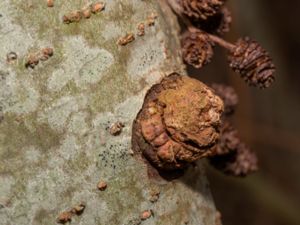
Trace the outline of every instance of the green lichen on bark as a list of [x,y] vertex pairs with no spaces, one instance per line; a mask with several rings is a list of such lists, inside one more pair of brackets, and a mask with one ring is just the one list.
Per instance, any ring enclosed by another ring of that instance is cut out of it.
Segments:
[[[27,1],[17,0],[2,0],[0,6],[0,112],[0,153],[0,220],[4,225],[17,224],[54,224],[59,213],[83,201],[88,205],[83,214],[73,218],[72,224],[133,224],[141,222],[138,215],[144,210],[153,208],[154,216],[141,223],[146,224],[181,224],[188,219],[190,224],[214,224],[215,211],[201,166],[187,173],[183,178],[170,182],[148,178],[146,165],[130,155],[131,145],[131,128],[132,122],[141,106],[147,89],[163,77],[174,71],[182,72],[183,68],[178,51],[179,42],[176,36],[178,27],[175,17],[163,3],[157,1],[121,0],[108,1],[104,11],[78,23],[66,25],[62,23],[62,15],[83,6],[84,0],[55,1],[55,7],[47,8],[46,1],[34,0]],[[146,35],[125,46],[119,46],[115,43],[119,37],[130,32],[135,33],[137,25],[145,20],[154,11],[158,16],[154,26],[146,27]],[[32,69],[26,69],[24,63],[28,54],[44,47],[53,47],[54,56]],[[111,136],[107,129],[115,121],[122,121],[125,126],[120,136]],[[152,187],[158,188],[161,194],[159,200],[154,203],[148,200]],[[13,50],[19,55],[16,63],[6,64],[6,54]],[[107,190],[103,192],[97,190],[96,185],[101,178],[109,184]]]

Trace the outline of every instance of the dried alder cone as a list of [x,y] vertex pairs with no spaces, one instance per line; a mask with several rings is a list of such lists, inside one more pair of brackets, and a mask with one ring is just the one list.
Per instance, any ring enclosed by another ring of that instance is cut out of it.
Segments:
[[221,133],[219,142],[215,145],[214,150],[214,154],[210,158],[210,163],[216,168],[220,170],[226,174],[236,176],[245,176],[251,173],[256,171],[258,167],[257,164],[257,159],[256,154],[249,149],[240,139],[238,136],[238,132],[228,121],[224,120],[222,124]]
[[224,5],[225,1],[226,0],[179,0],[183,12],[189,19],[198,21],[199,20],[205,20],[210,17],[213,16],[219,12],[220,8]]
[[230,66],[235,72],[240,73],[242,77],[249,85],[258,86],[261,88],[267,88],[273,83],[274,79],[275,66],[274,65],[266,50],[261,47],[258,43],[246,37],[247,38],[242,38],[238,40],[236,44],[234,49],[230,52],[229,57]]
[[[257,86],[261,88],[267,88],[273,83],[274,77],[275,67],[267,51],[261,47],[258,43],[248,38],[240,38],[235,45],[227,42],[218,36],[220,36],[229,31],[230,25],[232,20],[230,12],[224,5],[225,0],[182,0],[174,1],[168,0],[169,4],[172,8],[182,20],[189,32],[185,32],[182,39],[182,48],[183,58],[186,63],[198,68],[202,67],[209,62],[212,57],[212,47],[215,43],[229,50],[229,60],[230,66],[235,72],[239,73],[244,80],[251,86]],[[201,33],[201,36],[195,36],[196,33]],[[209,48],[207,43],[211,43]],[[186,36],[189,34],[190,38]]]
[[223,108],[223,103],[221,99],[213,93],[211,89],[199,81],[185,76],[181,76],[174,73],[165,78],[158,84],[153,86],[147,93],[142,109],[139,113],[134,123],[133,132],[133,145],[135,150],[142,153],[152,165],[160,169],[167,170],[181,169],[186,167],[188,163],[193,162],[198,159],[213,154],[212,148],[218,140],[219,136],[220,119]]
[[212,42],[209,38],[206,33],[199,31],[192,32],[188,31],[181,37],[182,54],[184,61],[189,64],[194,66],[196,68],[200,68],[209,63],[210,62],[213,55],[213,49]]
[[210,163],[218,169],[222,171],[226,174],[236,176],[245,176],[257,170],[257,158],[254,152],[250,151],[248,147],[244,144],[240,143],[235,151],[222,155],[217,155],[213,157],[210,158]]
[[238,146],[240,143],[240,139],[239,139],[237,130],[233,128],[229,122],[227,121],[226,121],[222,123],[221,133],[220,138],[218,143],[214,148],[214,153],[217,155],[222,155],[230,153],[237,150]]
[[257,166],[257,158],[254,152],[251,151],[240,139],[238,135],[238,131],[231,125],[228,119],[234,113],[236,104],[238,103],[237,95],[232,87],[220,84],[213,84],[212,87],[215,91],[221,98],[224,102],[225,108],[225,112],[222,118],[222,123],[220,139],[213,149],[214,153],[210,158],[210,161],[213,166],[227,174],[237,176],[244,176],[256,171],[258,167]]
[[213,16],[206,19],[206,20],[194,22],[193,23],[196,27],[208,33],[219,35],[222,35],[228,32],[229,32],[231,23],[232,21],[232,17],[230,12],[228,8],[226,7],[222,7],[218,13],[217,13]]
[[219,97],[223,100],[225,108],[224,110],[224,114],[228,116],[234,113],[236,105],[238,104],[238,96],[234,89],[230,86],[215,83],[211,85],[212,88]]

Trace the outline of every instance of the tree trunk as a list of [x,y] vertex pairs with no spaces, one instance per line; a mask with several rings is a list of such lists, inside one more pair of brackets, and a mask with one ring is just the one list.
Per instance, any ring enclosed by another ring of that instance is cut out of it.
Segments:
[[[179,54],[178,27],[176,18],[163,1],[153,0],[107,0],[105,10],[92,15],[89,19],[82,18],[79,22],[63,24],[62,16],[82,8],[85,2],[80,0],[54,1],[54,7],[47,7],[47,1],[35,0],[1,0],[0,5],[0,156],[0,223],[4,225],[55,224],[59,214],[82,202],[87,206],[81,216],[72,215],[72,224],[91,225],[123,225],[145,224],[178,225],[188,224],[195,225],[211,225],[216,223],[217,215],[201,163],[187,171],[183,177],[171,181],[149,177],[146,164],[132,155],[131,144],[131,133],[132,123],[142,105],[146,91],[163,77],[174,71],[184,73],[184,68]],[[109,126],[118,121],[125,125],[121,133],[116,136],[110,134]],[[135,34],[135,40],[124,46],[116,44],[117,40],[129,33]],[[142,21],[145,25],[145,36],[136,36],[138,24]],[[152,210],[152,216],[146,220],[141,220],[140,215],[145,210]],[[44,58],[42,50],[46,47],[53,48],[54,54]],[[99,181],[107,182],[107,188],[103,191],[96,189]],[[33,57],[40,59],[37,65],[29,64]]]

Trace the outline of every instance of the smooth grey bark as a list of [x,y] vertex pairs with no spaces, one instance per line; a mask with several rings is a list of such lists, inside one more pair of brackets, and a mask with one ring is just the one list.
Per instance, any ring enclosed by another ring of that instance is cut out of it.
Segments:
[[[72,224],[91,225],[145,224],[178,225],[186,224],[197,225],[215,225],[216,212],[201,163],[191,169],[181,178],[171,181],[149,177],[145,163],[132,155],[131,144],[131,125],[143,102],[144,96],[149,87],[173,71],[184,73],[184,68],[179,54],[178,25],[175,17],[162,0],[107,0],[105,11],[79,22],[67,25],[62,23],[62,16],[73,10],[80,9],[86,2],[77,0],[55,1],[54,8],[47,8],[46,1],[36,0],[0,0],[0,159],[0,225],[54,224],[59,213],[81,202],[86,202],[86,209],[82,215],[73,217]],[[145,35],[125,46],[117,46],[116,41],[127,33],[136,33],[138,23],[146,21],[151,12],[158,15],[154,26],[146,26]],[[24,64],[29,54],[45,47],[52,47],[55,55],[32,69],[25,69]],[[125,124],[123,131],[119,136],[111,136],[106,127],[119,120]],[[18,60],[13,63],[6,63],[6,54],[14,50],[18,55]],[[145,221],[140,221],[140,212],[153,209],[153,216]],[[96,187],[99,180],[105,180],[108,185],[107,190],[100,192]],[[161,194],[155,203],[150,201],[156,191]]]

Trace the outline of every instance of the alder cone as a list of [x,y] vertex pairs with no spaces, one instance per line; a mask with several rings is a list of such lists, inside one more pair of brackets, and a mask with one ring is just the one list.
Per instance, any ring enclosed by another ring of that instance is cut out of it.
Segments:
[[242,142],[238,136],[238,131],[226,120],[222,121],[221,133],[220,138],[218,143],[214,146],[213,150],[213,154],[209,158],[210,162],[214,167],[228,175],[239,176],[245,176],[257,170],[257,158],[255,153],[253,152]]
[[185,167],[190,163],[200,158],[208,156],[213,153],[212,148],[217,142],[219,137],[220,119],[223,108],[223,103],[221,99],[213,93],[211,89],[199,81],[185,76],[181,76],[175,73],[163,79],[161,83],[153,86],[147,93],[143,106],[134,123],[133,130],[133,147],[135,151],[143,154],[153,166],[160,169],[167,170],[172,170],[181,169]]
[[238,104],[238,96],[234,89],[230,86],[215,83],[211,85],[212,88],[219,97],[223,100],[225,109],[224,110],[224,114],[228,116],[228,115],[232,115],[234,113],[236,105]]
[[212,57],[213,57],[213,44],[209,38],[208,35],[200,31],[196,31],[194,32],[185,32],[182,37],[181,40],[182,51],[182,55],[184,62],[195,67],[196,68],[201,68],[210,62]]
[[230,66],[235,72],[239,73],[244,80],[251,86],[257,86],[261,88],[266,88],[270,86],[274,82],[275,78],[274,77],[275,67],[267,51],[260,46],[257,42],[250,39],[248,37],[242,38],[238,40],[236,44],[234,49],[230,52],[228,57]]
[[226,174],[236,176],[245,176],[257,170],[257,158],[254,152],[251,151],[245,144],[241,143],[240,143],[236,151],[231,152],[227,154],[214,156],[215,157],[210,158],[210,162],[213,166],[222,171]]
[[216,24],[219,26],[216,26],[215,31],[215,32],[211,31],[214,33],[221,35],[222,35],[230,31],[230,27],[232,22],[232,17],[231,13],[227,7],[223,7],[219,13],[218,15],[219,21],[218,23],[217,18],[216,19]]
[[194,25],[202,30],[211,34],[222,35],[228,32],[229,32],[232,20],[232,17],[230,12],[228,8],[226,7],[222,7],[219,12],[214,15],[210,17],[205,20],[195,21],[193,23]]
[[190,19],[194,21],[205,20],[206,20],[210,17],[213,16],[219,12],[220,8],[224,5],[225,1],[226,0],[179,0],[179,2],[182,8],[182,12]]
[[238,148],[241,142],[238,136],[238,132],[229,122],[225,121],[222,124],[221,133],[219,141],[214,147],[214,155],[224,155],[233,152],[237,151]]

